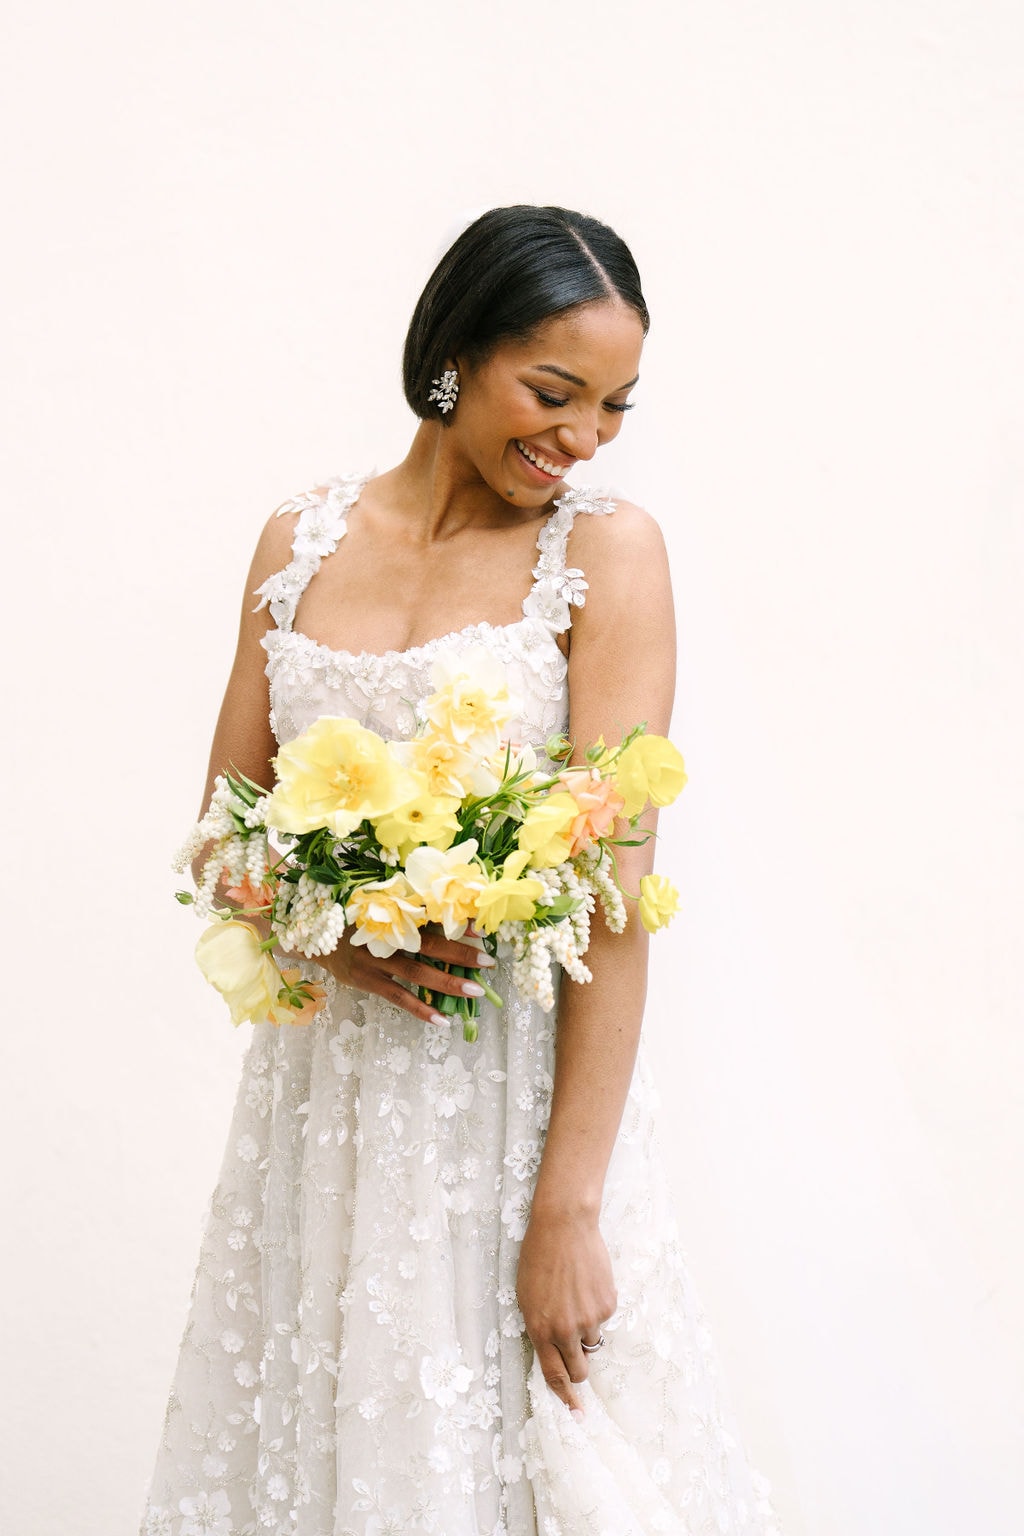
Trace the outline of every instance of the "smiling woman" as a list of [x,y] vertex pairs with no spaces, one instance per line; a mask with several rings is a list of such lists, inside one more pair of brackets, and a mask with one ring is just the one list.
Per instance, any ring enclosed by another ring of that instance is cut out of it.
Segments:
[[[308,1028],[257,1024],[206,1236],[143,1530],[149,1535],[379,1536],[422,1529],[452,1536],[562,1536],[777,1532],[766,1484],[749,1467],[724,1397],[705,1322],[685,1264],[652,1139],[654,1094],[639,1042],[646,983],[647,927],[632,913],[621,932],[595,922],[587,955],[591,984],[562,978],[554,1022],[526,988],[496,913],[497,960],[472,1045],[434,999],[480,994],[463,972],[488,962],[462,915],[415,932],[406,951],[359,943],[349,927],[333,952],[300,967],[324,1001]],[[649,319],[629,248],[599,221],[559,208],[496,208],[470,227],[443,258],[416,307],[405,348],[405,391],[419,422],[406,459],[377,478],[341,477],[289,503],[266,525],[249,575],[237,652],[212,748],[206,794],[229,763],[260,785],[289,772],[289,743],[321,719],[324,731],[411,741],[437,682],[491,666],[516,702],[506,739],[554,772],[552,738],[578,744],[561,782],[581,814],[605,825],[630,806],[595,800],[581,749],[600,738],[615,744],[637,721],[666,732],[673,694],[675,643],[667,561],[657,524],[637,506],[565,484],[565,475],[620,431]],[[620,882],[633,893],[650,873],[653,844],[619,847]],[[674,893],[646,880],[647,926],[660,926]],[[491,893],[520,892],[522,870],[506,864]],[[420,803],[402,822],[404,836],[432,824]],[[543,886],[543,857],[529,877]]]

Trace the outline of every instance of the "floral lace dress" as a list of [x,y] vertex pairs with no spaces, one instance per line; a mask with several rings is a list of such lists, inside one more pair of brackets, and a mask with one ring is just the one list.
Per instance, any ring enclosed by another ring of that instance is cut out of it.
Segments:
[[[477,1043],[465,1044],[459,1027],[426,1025],[379,999],[329,984],[328,1004],[309,1028],[255,1027],[201,1252],[192,1301],[142,1529],[149,1536],[392,1536],[413,1531],[448,1536],[777,1536],[767,1485],[747,1464],[722,1395],[710,1336],[680,1249],[653,1138],[655,1092],[641,1050],[606,1182],[601,1224],[614,1267],[619,1303],[581,1393],[586,1415],[577,1423],[543,1381],[515,1302],[516,1268],[550,1108],[555,1019],[515,991],[501,955],[493,983],[507,1000],[502,1011],[485,1004]],[[505,664],[521,709],[517,736],[538,748],[568,724],[567,663],[556,641],[587,592],[582,572],[565,569],[566,543],[575,516],[612,514],[614,502],[582,490],[565,494],[540,532],[535,583],[513,625],[480,624],[407,651],[375,655],[333,651],[292,629],[299,595],[341,538],[363,482],[341,478],[281,509],[299,512],[290,564],[261,588],[277,626],[266,637],[274,733],[285,742],[322,714],[350,715],[388,737],[411,736],[439,648],[482,643]]]

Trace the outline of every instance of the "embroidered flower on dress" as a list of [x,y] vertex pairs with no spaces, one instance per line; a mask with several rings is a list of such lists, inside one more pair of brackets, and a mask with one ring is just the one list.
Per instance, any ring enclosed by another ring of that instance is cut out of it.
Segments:
[[555,505],[559,510],[569,507],[574,515],[583,514],[599,516],[614,513],[616,506],[616,499],[608,489],[593,487],[573,487],[565,494],[556,500]]
[[589,583],[584,579],[583,572],[576,568],[570,568],[553,578],[553,586],[559,597],[569,604],[582,607],[585,602],[585,595],[589,588]]
[[357,1070],[362,1055],[364,1040],[363,1028],[349,1019],[343,1019],[339,1024],[337,1032],[330,1040],[329,1047],[335,1072],[342,1076],[346,1076]]
[[450,1020],[445,1019],[443,1023],[437,1024],[429,1020],[423,1027],[423,1040],[426,1051],[432,1058],[437,1058],[447,1053],[450,1047],[452,1028]]
[[461,1352],[457,1346],[447,1345],[435,1355],[425,1357],[420,1363],[420,1380],[425,1396],[442,1408],[451,1407],[458,1396],[464,1393],[472,1381],[473,1371],[462,1362]]
[[204,1491],[192,1498],[183,1498],[179,1504],[179,1510],[186,1517],[181,1526],[180,1536],[231,1536],[230,1500],[224,1490],[217,1490],[211,1494]]
[[326,502],[316,505],[300,516],[293,542],[293,553],[300,558],[319,557],[331,551],[346,533],[346,517],[348,508],[336,501],[332,504],[329,497]]
[[386,1064],[389,1070],[397,1076],[404,1075],[408,1070],[412,1061],[412,1055],[408,1048],[403,1046],[395,1046],[387,1053]]
[[522,1189],[504,1203],[501,1213],[502,1222],[510,1239],[520,1243],[524,1238],[531,1210],[531,1193]]
[[441,1064],[427,1067],[424,1077],[424,1093],[439,1115],[446,1117],[454,1116],[458,1110],[464,1111],[469,1108],[476,1090],[473,1078],[457,1055],[452,1054]]
[[516,1142],[504,1160],[505,1165],[509,1167],[516,1178],[524,1182],[532,1178],[539,1169],[541,1154],[541,1144],[536,1140]]
[[266,1117],[272,1107],[274,1094],[273,1084],[268,1074],[250,1077],[247,1090],[246,1099],[247,1106],[255,1110],[262,1117]]

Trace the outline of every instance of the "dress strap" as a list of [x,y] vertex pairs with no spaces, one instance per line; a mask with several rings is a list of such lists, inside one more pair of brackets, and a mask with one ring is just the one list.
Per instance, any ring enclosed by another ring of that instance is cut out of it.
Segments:
[[580,514],[607,515],[615,512],[616,500],[606,491],[584,487],[570,489],[554,502],[555,509],[545,521],[537,540],[539,559],[533,571],[534,584],[523,604],[524,616],[540,620],[553,634],[562,633],[570,627],[572,606],[583,607],[588,586],[581,569],[566,566],[567,542],[576,516]]
[[347,517],[369,476],[333,476],[316,489],[286,501],[277,511],[277,516],[298,513],[292,540],[292,559],[286,567],[270,576],[256,591],[261,600],[255,612],[267,605],[278,629],[291,631],[298,602],[309,582],[319,569],[322,559],[334,551],[347,530]]

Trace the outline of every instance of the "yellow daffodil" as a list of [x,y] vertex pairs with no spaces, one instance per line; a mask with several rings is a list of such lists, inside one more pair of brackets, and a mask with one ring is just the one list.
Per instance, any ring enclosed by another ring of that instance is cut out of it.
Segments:
[[656,735],[640,735],[628,746],[619,758],[613,770],[614,784],[624,802],[623,815],[630,818],[643,810],[648,801],[659,808],[670,804],[681,791],[687,781],[682,756],[668,739]]
[[519,830],[517,842],[520,850],[528,854],[531,868],[550,868],[565,862],[569,856],[573,840],[573,824],[579,813],[579,806],[571,794],[563,791],[547,795],[529,810]]
[[488,885],[487,873],[474,860],[478,844],[472,839],[443,850],[433,847],[418,847],[406,859],[406,874],[409,882],[424,900],[428,920],[441,923],[448,939],[460,938],[476,914],[478,898]]
[[221,920],[208,927],[200,937],[196,947],[196,958],[203,975],[223,996],[228,1006],[233,1023],[237,1025],[248,1020],[256,1023],[268,1021],[276,1025],[293,1020],[296,1012],[277,1000],[284,983],[281,973],[270,954],[262,949],[260,935],[252,925],[235,920]]
[[672,882],[665,877],[657,874],[649,874],[641,877],[640,886],[639,917],[645,929],[652,934],[667,925],[680,908],[680,894]]
[[544,887],[535,877],[521,877],[529,859],[529,854],[523,850],[509,856],[504,863],[501,875],[490,881],[478,895],[475,927],[486,933],[494,933],[503,922],[525,920],[533,916],[539,901],[544,897]]
[[383,848],[398,852],[403,862],[414,848],[422,844],[443,849],[450,846],[461,830],[456,814],[462,799],[451,796],[435,796],[424,781],[419,780],[417,793],[411,798],[374,821],[374,829]]
[[402,872],[385,881],[372,882],[356,887],[346,906],[346,919],[353,927],[351,938],[352,944],[365,944],[371,954],[384,959],[400,949],[417,953],[421,947],[420,928],[428,920],[424,903]]
[[281,832],[303,833],[327,826],[338,838],[348,835],[361,821],[382,815],[415,794],[415,784],[408,773],[389,751],[386,741],[349,718],[324,716],[315,721],[307,730],[281,748],[275,760],[278,783],[270,798],[267,823]]

